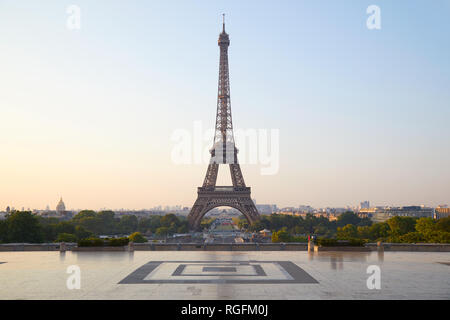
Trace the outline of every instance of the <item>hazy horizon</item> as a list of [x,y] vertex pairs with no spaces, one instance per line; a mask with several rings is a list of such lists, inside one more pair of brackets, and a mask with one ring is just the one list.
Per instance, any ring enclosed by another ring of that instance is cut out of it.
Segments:
[[[115,208],[138,209],[169,205],[192,206],[205,176],[207,163],[175,164],[170,157],[175,143],[170,139],[176,130],[192,131],[198,120],[206,131],[215,125],[219,52],[217,40],[221,27],[221,14],[226,12],[226,29],[230,36],[229,55],[233,120],[235,129],[279,130],[279,171],[274,175],[261,175],[261,164],[242,164],[245,181],[257,203],[289,206],[336,207],[355,206],[367,199],[373,205],[450,205],[450,59],[450,21],[450,1],[440,0],[431,2],[415,1],[314,1],[254,1],[200,2],[76,1],[81,10],[81,30],[69,30],[66,26],[68,1],[4,1],[0,4],[0,59],[3,63],[0,81],[0,212],[8,206],[42,209],[49,205],[53,210],[62,195],[67,208]],[[371,3],[381,7],[381,30],[368,30],[366,9]],[[218,185],[227,181],[228,168],[221,165]],[[212,146],[212,136],[203,137],[204,146]]]

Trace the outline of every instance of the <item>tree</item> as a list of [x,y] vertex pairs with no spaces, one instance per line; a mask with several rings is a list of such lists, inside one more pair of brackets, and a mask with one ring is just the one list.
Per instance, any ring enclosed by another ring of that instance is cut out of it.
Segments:
[[74,221],[79,220],[85,218],[93,218],[97,216],[96,212],[92,210],[82,210],[76,215],[71,219],[76,220]]
[[187,221],[182,224],[182,225],[178,227],[177,232],[178,233],[188,233],[189,231],[189,227]]
[[416,219],[410,217],[406,217],[396,216],[395,217],[388,219],[387,222],[390,228],[390,235],[394,237],[396,237],[415,231],[415,227]]
[[107,234],[116,233],[115,214],[113,211],[108,210],[106,211],[101,211],[97,213],[97,217],[100,224],[99,228],[99,232],[103,234]]
[[358,226],[357,229],[357,237],[361,239],[370,239],[371,237],[370,227],[368,226]]
[[436,223],[436,228],[438,231],[449,232],[450,232],[450,216],[448,217],[439,219]]
[[286,230],[286,228],[283,228],[283,229],[276,232],[272,233],[272,242],[289,242],[291,239],[291,237]]
[[436,231],[436,224],[434,220],[432,218],[428,217],[423,217],[418,219],[415,226],[415,230],[420,233],[426,238],[428,236],[432,233]]
[[56,242],[77,242],[78,239],[77,238],[74,234],[64,233],[59,233],[55,241]]
[[74,234],[75,234],[78,240],[85,239],[93,236],[93,233],[87,230],[83,227],[78,225],[79,226],[75,226],[75,230]]
[[75,232],[75,227],[73,223],[67,221],[58,222],[58,223],[51,226],[54,227],[54,228],[57,234],[61,233],[65,233],[74,234]]
[[85,229],[91,232],[96,235],[102,234],[103,228],[101,224],[101,220],[96,216],[92,217],[91,216],[87,216],[77,220],[78,225],[82,226]]
[[425,239],[422,233],[418,232],[410,232],[408,233],[403,235],[399,237],[400,242],[407,243],[413,243],[424,242],[425,240]]
[[437,222],[431,218],[425,217],[417,220],[415,228],[420,235],[422,236],[421,239],[427,242],[436,243],[446,243],[450,242],[450,232],[446,231],[449,230],[450,220],[449,218],[439,219]]
[[390,229],[389,225],[385,222],[381,222],[383,223],[376,223],[369,227],[369,239],[374,240],[378,240],[387,238],[389,235]]
[[31,212],[27,211],[16,211],[11,214],[6,220],[7,226],[7,242],[20,242],[37,243],[42,242],[43,239],[42,228],[38,220]]
[[160,237],[164,237],[168,235],[168,228],[166,227],[159,227],[156,231],[156,236]]
[[170,227],[173,225],[177,226],[176,225],[180,222],[179,221],[176,215],[172,214],[167,214],[161,218],[160,222],[162,226],[166,227]]
[[337,228],[337,238],[343,240],[347,240],[352,239],[357,237],[357,228],[355,225],[351,224],[347,224],[346,226]]
[[147,242],[147,239],[139,232],[135,232],[129,236],[129,240],[136,243],[143,243]]
[[249,230],[252,231],[260,231],[264,229],[264,226],[261,221],[258,221],[254,222],[251,226],[250,224]]
[[249,226],[248,221],[244,218],[245,219],[240,219],[237,224],[239,229],[244,230],[248,228]]
[[7,236],[8,229],[7,222],[6,220],[0,220],[0,243],[9,241]]
[[353,225],[358,225],[359,222],[360,224],[361,218],[357,217],[359,216],[353,212],[349,211],[346,212],[338,216],[337,220],[337,224],[339,227],[343,227],[350,224]]
[[138,228],[138,220],[136,216],[134,215],[126,215],[122,217],[121,217],[120,221],[118,225],[119,232],[126,234],[129,234],[136,231]]

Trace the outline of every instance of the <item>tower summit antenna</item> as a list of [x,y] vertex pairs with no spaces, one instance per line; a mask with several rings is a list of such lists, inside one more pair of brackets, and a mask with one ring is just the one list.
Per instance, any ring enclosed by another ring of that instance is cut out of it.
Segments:
[[223,32],[225,32],[225,13],[222,14],[223,18]]

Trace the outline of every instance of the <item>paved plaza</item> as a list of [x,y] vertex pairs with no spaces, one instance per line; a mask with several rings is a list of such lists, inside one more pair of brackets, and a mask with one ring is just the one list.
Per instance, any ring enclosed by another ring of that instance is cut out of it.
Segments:
[[[412,252],[326,252],[310,253],[302,251],[231,252],[166,251],[104,252],[0,252],[0,299],[284,299],[450,299],[450,253]],[[380,266],[381,274],[381,290],[367,288],[368,277],[367,268],[372,265]],[[80,289],[67,289],[67,280],[72,275],[70,266],[78,266],[80,271]]]

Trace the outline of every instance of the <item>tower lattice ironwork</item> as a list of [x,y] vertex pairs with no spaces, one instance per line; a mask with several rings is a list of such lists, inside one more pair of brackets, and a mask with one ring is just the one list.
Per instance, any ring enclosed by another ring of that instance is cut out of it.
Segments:
[[[218,44],[220,48],[220,56],[216,120],[214,141],[212,149],[210,150],[211,158],[203,184],[203,186],[198,188],[198,197],[188,216],[189,225],[193,229],[199,229],[201,219],[207,212],[216,207],[225,206],[233,207],[241,212],[251,224],[259,219],[259,214],[250,196],[251,192],[250,187],[246,187],[239,163],[237,157],[238,150],[235,145],[233,130],[231,110],[229,70],[228,63],[228,48],[230,44],[229,36],[225,31],[225,23],[223,20],[223,29],[221,34],[219,35]],[[216,186],[219,164],[227,164],[229,165],[233,186]]]

